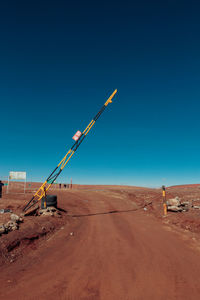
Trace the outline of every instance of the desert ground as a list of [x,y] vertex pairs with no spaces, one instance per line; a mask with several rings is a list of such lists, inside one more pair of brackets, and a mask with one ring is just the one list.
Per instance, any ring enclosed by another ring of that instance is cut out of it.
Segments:
[[[76,299],[126,300],[159,299],[167,300],[174,299],[200,299],[200,208],[200,185],[191,185],[167,187],[167,198],[178,196],[184,201],[188,201],[196,205],[196,209],[191,208],[186,212],[168,212],[167,217],[163,216],[162,193],[161,189],[157,189],[123,186],[89,186],[73,185],[73,189],[58,189],[50,190],[50,194],[56,194],[58,198],[58,205],[61,213],[60,217],[44,216],[26,216],[20,225],[19,230],[0,235],[0,299]],[[0,209],[8,208],[19,215],[23,207],[31,197],[33,191],[28,191],[25,195],[16,189],[7,194],[4,186],[3,197],[0,201]],[[0,214],[0,223],[6,222],[11,213]],[[36,189],[40,184],[35,184]]]

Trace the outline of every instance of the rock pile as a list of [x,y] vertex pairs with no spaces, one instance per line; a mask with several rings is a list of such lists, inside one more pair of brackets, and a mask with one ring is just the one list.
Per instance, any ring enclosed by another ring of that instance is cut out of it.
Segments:
[[38,211],[38,215],[41,216],[48,216],[61,217],[61,215],[60,211],[59,211],[54,207],[48,207],[45,209],[41,209]]
[[167,206],[167,210],[170,211],[177,212],[188,211],[189,209],[189,202],[181,202],[180,198],[179,197],[175,197],[175,198],[170,199],[166,201]]
[[2,222],[0,225],[0,235],[6,233],[11,232],[9,231],[14,231],[19,229],[19,223],[23,222],[23,218],[15,214],[11,214],[10,217],[10,221],[8,221],[8,222],[4,224]]

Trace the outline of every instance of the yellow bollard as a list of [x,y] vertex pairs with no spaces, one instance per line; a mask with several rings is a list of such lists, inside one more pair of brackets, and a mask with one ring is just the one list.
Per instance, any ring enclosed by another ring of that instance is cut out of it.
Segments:
[[166,193],[165,186],[162,186],[162,190],[163,200],[163,206],[164,216],[167,216],[167,210],[166,197]]
[[46,210],[47,206],[47,200],[46,187],[44,187],[43,191],[44,189],[44,198],[45,196],[44,207]]
[[164,216],[167,216],[167,204],[165,203],[163,204],[164,212]]

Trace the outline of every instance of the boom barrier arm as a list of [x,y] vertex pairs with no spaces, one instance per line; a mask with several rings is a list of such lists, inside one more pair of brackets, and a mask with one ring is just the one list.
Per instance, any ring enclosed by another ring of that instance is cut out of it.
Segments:
[[23,209],[24,213],[25,212],[33,206],[39,201],[40,201],[45,194],[45,188],[47,193],[47,191],[48,191],[52,184],[53,184],[60,174],[69,161],[83,141],[89,132],[103,112],[109,103],[112,103],[112,99],[117,92],[117,90],[115,90],[104,104],[100,110],[92,120],[81,134],[79,138],[73,145],[57,166],[45,181],[36,192],[29,202],[26,205]]

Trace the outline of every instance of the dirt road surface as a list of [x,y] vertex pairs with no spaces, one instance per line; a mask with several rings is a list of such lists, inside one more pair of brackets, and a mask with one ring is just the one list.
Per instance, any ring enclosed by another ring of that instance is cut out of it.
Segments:
[[[14,263],[2,268],[0,279],[0,299],[59,299],[80,300],[84,299],[119,300],[126,300],[161,299],[165,300],[176,299],[200,299],[200,243],[191,239],[186,233],[175,231],[146,211],[129,196],[108,191],[72,191],[62,195],[61,204],[76,221],[72,226],[65,225],[41,245]],[[76,205],[76,200],[83,205]],[[73,199],[73,204],[69,199]]]

